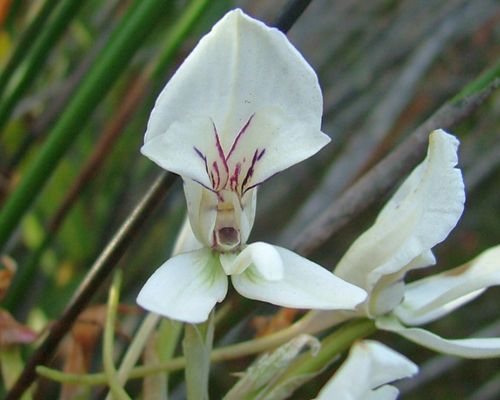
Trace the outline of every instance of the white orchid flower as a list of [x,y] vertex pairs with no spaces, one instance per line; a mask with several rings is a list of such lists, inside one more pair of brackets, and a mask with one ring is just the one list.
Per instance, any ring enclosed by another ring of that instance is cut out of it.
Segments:
[[382,210],[373,226],[366,231],[352,244],[335,269],[336,275],[365,289],[369,296],[355,311],[329,312],[319,312],[313,318],[312,325],[328,326],[356,317],[367,317],[375,320],[378,328],[395,332],[419,344],[440,352],[471,358],[495,357],[500,355],[500,339],[494,338],[447,340],[423,329],[403,326],[424,324],[442,317],[481,294],[487,287],[500,284],[500,246],[494,248],[462,267],[406,285],[403,279],[409,270],[431,266],[437,263],[431,249],[444,240],[457,223],[462,213],[465,198],[463,181],[460,170],[456,168],[458,140],[440,129],[430,134],[428,156],[407,178]]
[[463,211],[465,198],[464,187],[461,172],[456,168],[458,141],[455,137],[441,130],[430,133],[428,153],[426,158],[407,178],[381,211],[372,227],[367,230],[352,244],[335,269],[336,275],[365,289],[370,295],[358,309],[365,315],[375,317],[393,310],[401,301],[404,295],[404,275],[410,270],[434,265],[436,261],[431,251],[434,246],[444,240],[457,223]]
[[346,360],[334,375],[321,390],[316,400],[395,400],[400,392],[388,383],[417,374],[418,367],[405,357],[377,341],[365,340],[354,343]]
[[342,280],[318,265],[286,249],[264,243],[246,244],[254,221],[257,189],[260,184],[278,172],[313,155],[329,142],[329,138],[321,132],[322,96],[315,73],[283,33],[249,17],[238,9],[227,13],[198,44],[160,94],[149,119],[142,153],[166,170],[182,175],[187,202],[190,227],[199,244],[198,249],[171,258],[152,275],[139,294],[137,301],[144,308],[168,317],[194,323],[206,320],[211,309],[226,296],[229,275],[237,291],[247,297],[294,308],[352,309],[367,296],[363,290]]

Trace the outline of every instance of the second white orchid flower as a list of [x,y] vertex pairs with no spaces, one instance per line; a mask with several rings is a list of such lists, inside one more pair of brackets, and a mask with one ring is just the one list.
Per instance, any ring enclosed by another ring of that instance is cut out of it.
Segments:
[[407,178],[382,210],[373,225],[354,242],[340,261],[334,272],[338,276],[365,289],[369,296],[354,311],[318,312],[312,319],[312,327],[328,327],[352,318],[367,317],[375,320],[378,328],[395,332],[410,340],[439,352],[471,358],[500,357],[500,338],[490,338],[449,340],[423,329],[410,326],[424,324],[442,317],[481,294],[487,287],[500,284],[500,246],[494,247],[464,266],[408,284],[404,282],[405,274],[411,270],[428,267],[437,263],[431,249],[444,240],[457,223],[463,211],[465,198],[464,186],[460,170],[456,168],[458,140],[440,129],[430,134],[427,157]]
[[238,9],[227,13],[198,44],[160,94],[149,120],[142,153],[164,168],[182,176],[188,207],[189,223],[187,234],[193,233],[197,242],[192,251],[171,258],[150,277],[138,296],[138,303],[148,310],[171,318],[195,323],[204,321],[215,304],[226,296],[229,275],[237,291],[247,297],[289,307],[325,309],[352,309],[366,298],[365,291],[337,277],[320,266],[286,249],[264,243],[246,244],[254,222],[258,186],[276,173],[313,155],[329,142],[329,138],[321,132],[322,96],[315,73],[283,33],[249,17]]

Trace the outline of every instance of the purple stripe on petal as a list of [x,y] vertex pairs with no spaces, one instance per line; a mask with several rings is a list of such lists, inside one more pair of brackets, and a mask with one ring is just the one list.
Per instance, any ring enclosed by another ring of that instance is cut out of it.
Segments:
[[220,172],[219,170],[217,161],[214,161],[212,165],[214,171],[215,171],[217,179],[215,186],[214,184],[214,189],[219,189],[219,186],[221,181],[220,176]]
[[[254,168],[259,158],[258,159],[259,153],[258,148],[254,153],[251,164],[243,181],[241,187],[241,192],[244,193],[245,191],[245,187],[250,179],[253,175],[254,171]],[[263,152],[260,153],[261,157],[263,153]]]
[[258,161],[262,158],[265,153],[266,149],[264,149],[266,148],[262,149],[260,153],[257,154],[257,161]]
[[240,131],[236,137],[230,149],[228,154],[227,159],[228,160],[235,149],[240,139],[247,130],[252,120],[255,115],[255,114],[256,113],[252,114],[246,123]]
[[219,136],[214,122],[212,122],[213,125],[215,138],[216,146],[218,153],[219,157],[221,160],[224,166],[226,173],[229,173],[229,170],[227,162],[223,149],[221,145]]

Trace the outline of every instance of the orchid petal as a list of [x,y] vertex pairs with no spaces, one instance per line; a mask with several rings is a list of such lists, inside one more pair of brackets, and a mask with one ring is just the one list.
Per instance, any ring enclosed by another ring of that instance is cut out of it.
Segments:
[[[146,156],[163,168],[180,175],[184,178],[189,178],[208,188],[215,189],[218,180],[220,185],[227,181],[227,172],[225,168],[225,159],[218,151],[218,141],[213,122],[208,116],[188,116],[185,120],[173,122],[164,134],[158,135],[145,142],[141,149],[142,154]],[[220,176],[211,177],[210,173],[214,163],[216,163]]]
[[319,131],[322,112],[322,96],[315,73],[282,32],[246,15],[240,10],[234,10],[227,13],[197,45],[164,88],[157,100],[149,120],[145,139],[146,143],[160,135],[169,134],[171,125],[182,116],[198,115],[210,117],[219,131],[222,147],[227,153],[239,132],[251,116],[259,109],[276,105],[315,131]]
[[138,304],[150,311],[174,319],[192,323],[199,323],[205,321],[215,304],[223,300],[226,295],[228,286],[227,279],[218,261],[217,257],[213,255],[210,249],[203,249],[181,254],[168,260],[153,273],[139,293],[137,300]]
[[366,298],[366,293],[361,289],[340,279],[322,267],[286,249],[277,246],[273,246],[278,252],[284,266],[283,279],[277,281],[266,280],[262,275],[262,269],[259,273],[252,267],[247,269],[244,273],[237,275],[232,275],[232,281],[235,288],[242,295],[249,298],[263,301],[282,306],[296,308],[331,309],[352,309]]
[[406,289],[404,302],[394,312],[402,322],[412,325],[418,325],[427,323],[437,319],[449,313],[478,296],[488,287],[500,284],[500,245],[487,250],[465,265],[409,284]]
[[247,268],[252,266],[255,272],[263,279],[269,281],[275,281],[283,279],[283,263],[280,255],[274,246],[263,242],[257,242],[249,245],[241,251],[238,255],[230,254],[221,254],[220,257],[221,264],[226,274],[229,275],[242,274]]
[[218,199],[216,194],[204,188],[197,183],[189,179],[184,179],[184,191],[187,203],[188,214],[191,227],[194,234],[197,239],[208,247],[213,246],[213,234],[215,226],[217,214],[217,209]]
[[331,399],[346,400],[391,400],[397,398],[398,392],[396,388],[386,384],[390,382],[414,375],[418,372],[418,367],[412,362],[397,352],[378,342],[370,340],[366,340],[355,343],[352,347],[348,357],[336,373],[322,389],[316,400],[327,400]]
[[172,253],[173,256],[177,255],[181,253],[188,252],[195,250],[198,250],[204,247],[202,243],[197,240],[194,234],[190,223],[188,218],[185,219],[178,235],[175,242]]
[[236,220],[239,224],[240,233],[241,237],[241,243],[246,243],[249,237],[254,223],[256,209],[257,187],[249,190],[245,193],[241,199],[239,208],[235,209],[235,214]]
[[500,356],[500,338],[479,338],[457,339],[445,339],[429,331],[419,328],[408,328],[403,326],[393,317],[385,317],[376,319],[376,326],[380,329],[396,333],[413,342],[437,352],[472,359],[491,358]]
[[[356,240],[341,260],[335,271],[337,275],[364,288],[370,293],[382,276],[393,274],[394,280],[400,279],[402,273],[408,270],[407,266],[417,258],[425,256],[427,260],[431,261],[429,250],[434,246],[444,240],[456,224],[462,213],[465,199],[463,182],[460,170],[456,169],[458,140],[440,129],[430,134],[428,153],[426,158],[410,175],[380,213],[374,225]],[[419,261],[413,268],[425,266]]]

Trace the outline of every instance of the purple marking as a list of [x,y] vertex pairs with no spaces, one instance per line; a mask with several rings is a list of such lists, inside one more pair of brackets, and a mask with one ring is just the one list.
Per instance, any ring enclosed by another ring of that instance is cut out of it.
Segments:
[[260,153],[257,156],[257,161],[258,161],[262,158],[265,153],[266,149],[264,149],[266,148],[262,149]]
[[237,187],[238,183],[239,175],[241,171],[241,163],[238,162],[235,167],[234,173],[233,174],[230,179],[230,185],[232,190],[235,191]]
[[230,149],[228,154],[227,159],[228,160],[235,149],[240,139],[246,131],[252,120],[255,115],[255,113],[251,115],[251,116],[243,127],[238,134],[235,139]]
[[229,170],[227,162],[223,149],[221,145],[219,136],[214,122],[212,121],[215,136],[216,146],[218,153],[219,157],[221,160],[224,166],[226,173],[229,174]]
[[259,149],[256,149],[253,156],[251,164],[243,181],[241,187],[241,194],[242,194],[246,191],[245,188],[249,180],[253,175],[254,171],[254,168],[256,164],[260,159],[266,150],[264,149],[259,153]]
[[212,188],[211,188],[207,186],[201,182],[195,179],[192,179],[192,180],[200,185],[211,192],[217,195],[218,196],[219,196],[218,192]]
[[205,167],[206,172],[208,177],[209,177],[212,182],[212,185],[214,185],[214,181],[213,178],[210,173],[208,167],[207,159],[206,155],[201,152],[196,146],[193,146],[193,148],[198,156],[203,160]]
[[214,186],[214,189],[219,189],[219,185],[221,180],[220,177],[220,172],[219,170],[217,161],[213,161],[213,163],[212,165],[217,177],[217,182]]

